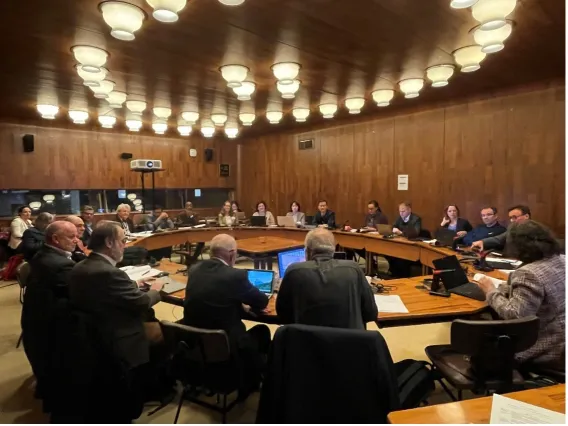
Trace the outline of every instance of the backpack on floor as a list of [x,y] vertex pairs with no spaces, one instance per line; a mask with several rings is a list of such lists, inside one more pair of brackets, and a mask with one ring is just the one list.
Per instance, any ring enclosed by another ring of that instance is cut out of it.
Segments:
[[435,389],[435,384],[430,363],[423,361],[419,361],[407,359],[394,364],[397,379],[401,408],[402,409],[416,408],[428,398]]
[[15,280],[17,276],[17,269],[19,265],[23,262],[23,255],[19,254],[17,255],[11,256],[8,260],[6,267],[2,270],[2,274],[1,278],[6,281],[11,280]]

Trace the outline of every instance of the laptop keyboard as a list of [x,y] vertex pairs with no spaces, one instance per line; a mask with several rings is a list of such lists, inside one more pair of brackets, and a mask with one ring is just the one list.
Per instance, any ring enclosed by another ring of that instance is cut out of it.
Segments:
[[476,300],[481,301],[485,301],[486,299],[485,293],[474,283],[469,283],[465,284],[450,290],[448,292],[453,293]]

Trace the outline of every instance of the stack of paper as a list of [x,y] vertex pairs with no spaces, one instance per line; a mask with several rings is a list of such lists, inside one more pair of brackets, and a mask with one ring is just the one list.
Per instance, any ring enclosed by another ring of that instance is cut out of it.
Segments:
[[522,262],[518,260],[500,258],[496,257],[486,257],[486,261],[490,262],[506,264],[510,264],[516,267],[522,265]]
[[480,273],[476,273],[474,276],[473,280],[475,281],[479,281],[480,279],[484,277],[487,278],[492,281],[492,282],[497,289],[501,284],[506,284],[506,281],[494,278]]
[[398,295],[374,295],[375,300],[379,313],[408,313],[408,310]]
[[493,395],[490,419],[490,424],[565,424],[565,415],[560,413],[556,412],[533,405],[496,394]]
[[127,273],[130,279],[134,281],[138,281],[140,279],[145,279],[154,277],[163,272],[152,268],[148,265],[144,265],[142,266],[127,266],[120,268],[122,270]]

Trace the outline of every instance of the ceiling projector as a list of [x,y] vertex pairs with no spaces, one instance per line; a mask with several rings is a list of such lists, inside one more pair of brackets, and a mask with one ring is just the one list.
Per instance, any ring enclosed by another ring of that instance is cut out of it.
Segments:
[[136,159],[138,160],[132,160],[130,163],[130,168],[133,169],[152,170],[157,169],[161,169],[162,167],[162,161],[160,160]]

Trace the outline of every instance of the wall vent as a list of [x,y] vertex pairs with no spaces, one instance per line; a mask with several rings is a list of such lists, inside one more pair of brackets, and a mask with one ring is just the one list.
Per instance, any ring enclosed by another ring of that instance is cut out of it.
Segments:
[[305,140],[301,140],[298,142],[299,150],[315,149],[314,148],[314,139],[303,139]]

